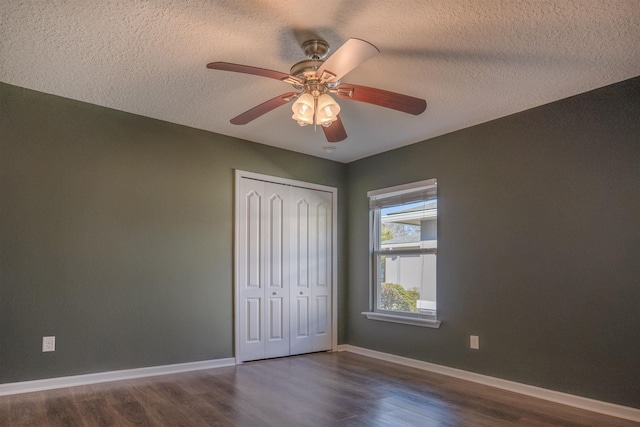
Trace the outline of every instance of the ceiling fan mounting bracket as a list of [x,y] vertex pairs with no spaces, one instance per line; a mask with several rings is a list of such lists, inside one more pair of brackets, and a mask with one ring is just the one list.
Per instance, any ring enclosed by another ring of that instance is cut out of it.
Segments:
[[310,59],[323,59],[326,57],[330,50],[329,44],[326,41],[318,39],[314,39],[306,41],[302,44],[302,49],[307,57]]

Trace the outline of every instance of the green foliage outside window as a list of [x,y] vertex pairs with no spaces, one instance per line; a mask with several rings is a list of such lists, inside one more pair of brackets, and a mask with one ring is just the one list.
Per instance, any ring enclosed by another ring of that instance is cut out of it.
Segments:
[[386,225],[382,225],[381,236],[381,241],[387,241],[393,239],[394,235],[393,231]]
[[412,288],[408,290],[398,284],[383,282],[381,285],[381,304],[380,309],[386,310],[410,312],[418,312],[417,301],[420,297],[419,290],[416,288]]

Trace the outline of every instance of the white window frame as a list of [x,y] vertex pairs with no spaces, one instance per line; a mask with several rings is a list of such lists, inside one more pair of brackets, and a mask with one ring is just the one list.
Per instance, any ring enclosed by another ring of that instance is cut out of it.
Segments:
[[437,318],[437,314],[414,313],[377,309],[378,294],[378,260],[381,255],[410,255],[434,254],[438,252],[436,248],[394,249],[382,251],[380,239],[381,208],[386,206],[399,205],[426,199],[438,191],[436,178],[377,190],[367,192],[370,203],[370,254],[370,311],[361,313],[368,319],[435,328],[439,328],[441,323]]

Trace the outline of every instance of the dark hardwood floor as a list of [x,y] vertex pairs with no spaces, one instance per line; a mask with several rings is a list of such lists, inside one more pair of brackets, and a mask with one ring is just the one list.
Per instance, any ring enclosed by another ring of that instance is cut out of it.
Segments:
[[639,426],[637,423],[531,398],[481,385],[348,353],[319,353],[309,355],[247,363],[241,366],[76,387],[33,393],[0,397],[0,426],[283,426],[599,426]]

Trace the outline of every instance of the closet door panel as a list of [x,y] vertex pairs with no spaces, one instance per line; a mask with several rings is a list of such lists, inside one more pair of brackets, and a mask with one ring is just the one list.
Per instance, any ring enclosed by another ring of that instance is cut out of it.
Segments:
[[239,312],[238,336],[241,355],[243,360],[253,360],[265,358],[264,335],[264,293],[262,265],[262,239],[262,225],[264,190],[264,183],[247,180],[242,180],[239,191],[238,212],[239,223],[238,236],[238,276],[237,281],[239,301],[237,305]]
[[265,323],[268,331],[265,343],[265,358],[278,357],[289,355],[290,316],[289,273],[289,231],[287,217],[287,206],[289,202],[289,187],[271,183],[265,183],[266,198],[263,221],[264,226],[264,253],[265,299],[268,305],[265,310]]
[[332,252],[332,211],[331,194],[320,191],[309,190],[312,209],[312,214],[310,219],[312,224],[309,231],[313,242],[313,271],[311,284],[312,294],[312,308],[313,320],[311,329],[312,343],[312,351],[331,350],[331,282],[332,272],[331,268]]

